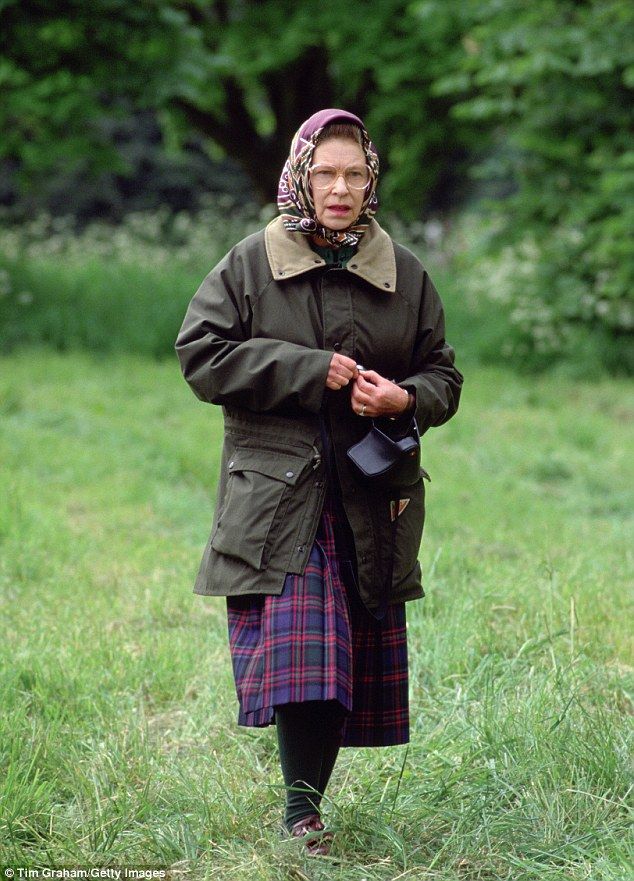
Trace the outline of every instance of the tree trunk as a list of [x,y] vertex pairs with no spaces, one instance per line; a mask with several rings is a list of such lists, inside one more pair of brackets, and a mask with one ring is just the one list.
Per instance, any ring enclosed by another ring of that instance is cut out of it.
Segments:
[[261,80],[276,122],[274,133],[268,137],[260,137],[249,112],[243,87],[234,77],[226,77],[223,82],[225,105],[222,117],[200,108],[192,102],[179,98],[174,100],[173,105],[183,113],[192,127],[221,146],[229,157],[238,162],[251,180],[256,197],[263,204],[276,201],[277,189],[280,174],[288,153],[292,137],[301,123],[316,111],[333,105],[333,89],[326,68],[326,50],[321,47],[308,47],[303,55],[286,66],[266,73]]

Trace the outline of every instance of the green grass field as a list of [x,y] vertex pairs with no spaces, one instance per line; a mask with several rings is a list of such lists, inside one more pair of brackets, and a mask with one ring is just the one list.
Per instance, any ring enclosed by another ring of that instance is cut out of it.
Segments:
[[424,437],[424,463],[432,478],[421,558],[428,597],[408,606],[411,676],[412,741],[408,748],[343,750],[330,787],[327,818],[337,837],[332,859],[311,860],[278,833],[282,795],[273,728],[260,732],[238,730],[222,600],[193,596],[192,584],[211,521],[221,437],[221,412],[197,402],[181,377],[175,358],[161,363],[123,355],[55,354],[34,348],[0,359],[0,576],[3,627],[0,734],[0,866],[171,866],[175,877],[249,881],[295,879],[474,881],[478,879],[630,881],[633,876],[628,739],[631,735],[632,527],[634,470],[632,382],[609,380],[586,384],[551,378],[520,378],[502,369],[467,369],[462,409],[452,422]]

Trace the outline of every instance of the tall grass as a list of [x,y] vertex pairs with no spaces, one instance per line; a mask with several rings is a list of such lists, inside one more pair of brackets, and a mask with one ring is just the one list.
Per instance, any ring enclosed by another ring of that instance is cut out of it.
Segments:
[[16,866],[169,866],[174,876],[222,879],[368,879],[630,881],[632,865],[630,797],[632,552],[631,548],[634,394],[626,381],[590,383],[521,379],[503,370],[470,370],[460,416],[424,438],[425,465],[432,475],[421,558],[428,597],[408,607],[413,740],[407,748],[343,750],[329,792],[326,815],[337,836],[333,858],[312,862],[278,832],[283,794],[273,731],[238,730],[222,600],[192,596],[191,586],[211,520],[221,432],[220,412],[195,400],[180,377],[175,359],[158,364],[132,356],[100,357],[28,349],[0,361],[0,599],[2,606],[0,754],[0,862]]
[[5,352],[28,344],[45,344],[58,351],[129,352],[156,357],[172,354],[174,338],[187,303],[207,272],[235,242],[261,226],[264,219],[251,209],[238,210],[227,201],[199,213],[195,218],[185,213],[174,216],[166,211],[131,214],[119,228],[96,222],[78,234],[69,221],[42,216],[31,224],[0,230],[0,331]]

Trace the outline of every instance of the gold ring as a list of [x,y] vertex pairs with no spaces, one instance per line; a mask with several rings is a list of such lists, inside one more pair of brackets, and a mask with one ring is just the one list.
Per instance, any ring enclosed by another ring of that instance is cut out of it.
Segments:
[[365,416],[366,404],[362,405],[362,406],[360,414],[362,417]]

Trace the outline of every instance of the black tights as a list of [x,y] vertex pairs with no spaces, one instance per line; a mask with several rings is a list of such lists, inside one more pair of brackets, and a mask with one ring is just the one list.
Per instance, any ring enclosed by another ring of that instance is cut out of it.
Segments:
[[340,748],[345,710],[337,700],[323,701],[309,701],[275,706],[275,714],[281,766],[287,793],[284,821],[289,829],[295,823],[311,814],[319,813],[320,802],[330,778]]

